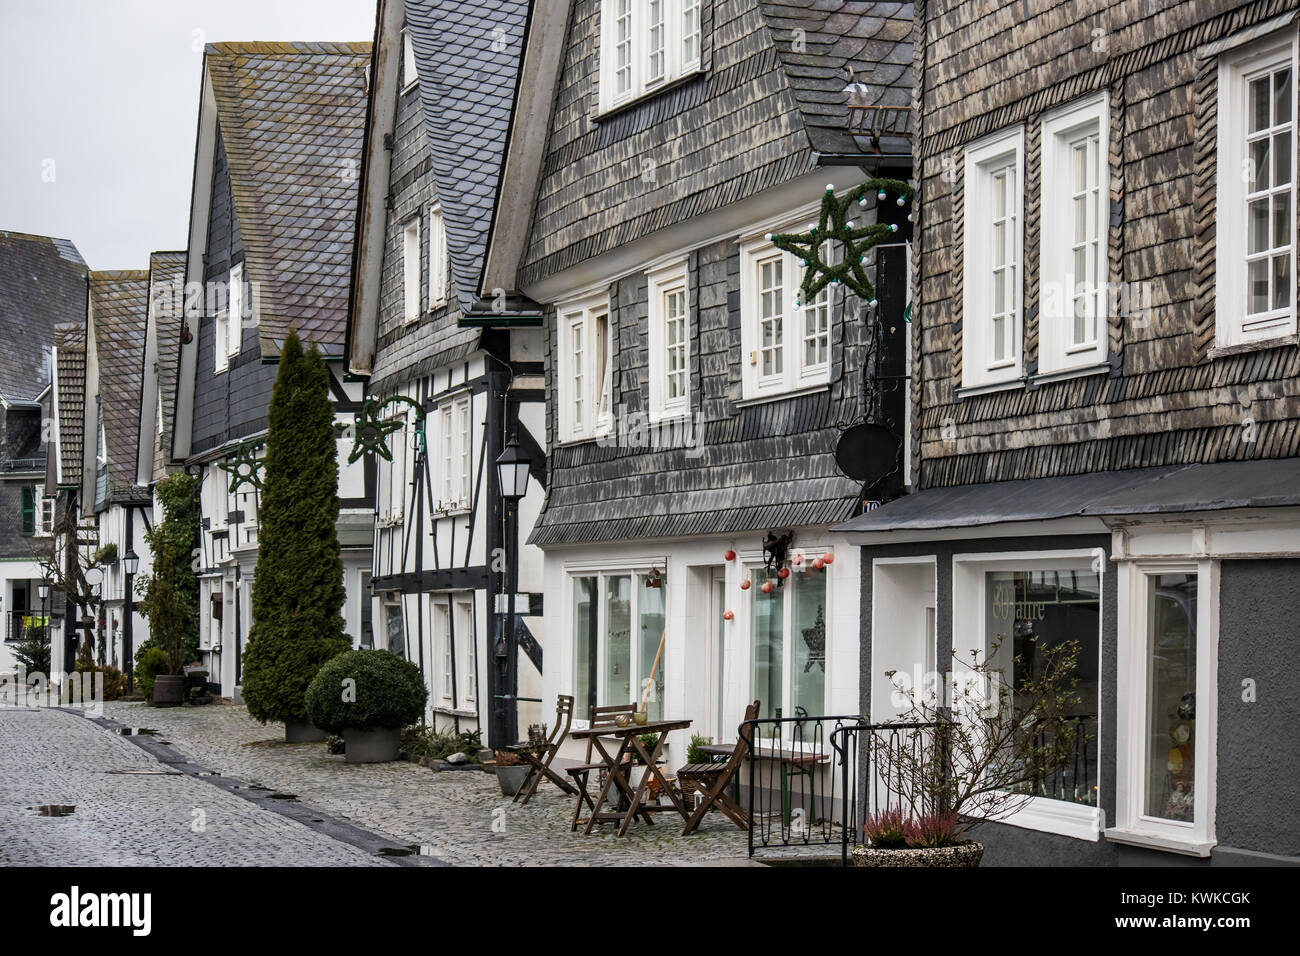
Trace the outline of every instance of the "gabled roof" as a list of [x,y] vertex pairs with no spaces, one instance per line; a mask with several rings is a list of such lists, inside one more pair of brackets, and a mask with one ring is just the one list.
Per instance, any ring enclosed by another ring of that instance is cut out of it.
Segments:
[[232,192],[244,246],[246,279],[253,281],[262,356],[275,356],[291,328],[329,354],[341,355],[345,328],[357,186],[365,111],[365,75],[370,43],[221,43],[207,46],[205,61],[229,168]]
[[[910,107],[912,94],[913,28],[914,4],[863,0],[760,0],[759,6],[804,121],[810,144],[818,153],[843,154],[874,151],[869,139],[851,131],[860,118],[850,105]],[[907,136],[882,138],[882,152],[907,153]]]
[[186,252],[154,252],[150,258],[150,301],[154,318],[157,347],[157,386],[160,392],[163,412],[163,425],[164,447],[169,448],[175,404],[175,395],[183,311],[183,294]]
[[51,381],[51,368],[47,359],[57,324],[71,322],[84,325],[86,301],[86,264],[75,246],[66,240],[0,230],[0,396],[9,401],[34,402]]
[[138,446],[143,354],[148,310],[149,274],[147,270],[90,272],[90,295],[95,354],[98,368],[98,392],[102,406],[108,466],[108,495],[110,499],[123,496],[137,497],[140,492],[135,480]]
[[468,311],[478,295],[488,235],[515,95],[524,34],[529,12],[529,0],[406,0],[406,15],[415,52],[426,134],[432,154],[440,206],[445,220],[452,277],[462,311]]
[[57,416],[56,421],[60,473],[54,475],[60,487],[80,487],[82,465],[86,359],[84,326],[70,326],[56,331],[55,344],[55,363]]

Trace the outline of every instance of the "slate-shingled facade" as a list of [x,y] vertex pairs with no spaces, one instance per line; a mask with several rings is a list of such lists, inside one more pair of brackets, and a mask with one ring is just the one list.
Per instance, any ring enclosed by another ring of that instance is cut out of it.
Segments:
[[[485,283],[545,305],[549,469],[546,505],[529,540],[545,550],[547,657],[544,697],[574,693],[580,719],[590,706],[646,700],[649,713],[693,718],[692,732],[732,740],[746,704],[759,698],[762,716],[855,712],[857,705],[858,555],[828,528],[862,510],[865,487],[836,468],[834,451],[842,431],[865,419],[871,306],[838,292],[806,310],[794,305],[803,265],[764,238],[813,219],[828,181],[842,191],[876,174],[909,179],[910,149],[906,135],[874,139],[854,132],[851,103],[907,106],[911,95],[911,4],[847,3],[834,5],[717,0],[701,4],[698,42],[669,31],[678,74],[660,88],[607,105],[615,79],[610,18],[597,0],[576,0],[558,30],[560,11],[534,12],[521,91],[552,99],[545,130],[516,113]],[[902,347],[907,209],[872,196],[863,218],[899,224],[898,241],[878,250],[870,270],[879,285],[884,350]],[[763,541],[768,532],[792,532],[793,575],[766,594]],[[758,373],[761,308],[785,321],[783,363],[769,356],[765,379]],[[670,741],[671,761],[684,757],[686,738],[679,732]],[[634,45],[637,70],[653,68]],[[673,24],[681,5],[669,3],[664,16]],[[522,205],[530,230],[515,222]]]
[[[513,667],[519,697],[539,697],[543,646],[540,553],[525,545],[520,563],[516,628],[525,649],[512,655],[492,653],[505,632],[506,534],[494,462],[513,433],[534,452],[536,481],[521,506],[525,536],[541,503],[545,466],[540,337],[538,330],[460,325],[478,301],[484,253],[515,89],[528,3],[517,0],[472,3],[384,0],[379,7],[348,341],[351,371],[369,377],[367,395],[403,427],[388,438],[393,461],[371,454],[378,471],[373,575],[374,613],[381,644],[418,664],[430,689],[428,720],[445,731],[481,730],[486,743],[499,747],[517,742],[528,724],[551,719],[534,703],[504,699],[516,693],[506,666]],[[424,410],[423,437],[410,404],[391,401],[400,395]]]
[[912,344],[913,466],[919,491],[844,526],[863,551],[862,711],[879,721],[899,712],[888,672],[918,681],[955,655],[989,651],[1000,634],[1030,655],[1028,639],[1080,642],[1078,727],[1087,735],[1071,768],[1044,784],[1024,813],[979,831],[989,848],[985,861],[1078,864],[1300,862],[1300,818],[1290,798],[1298,752],[1283,704],[1300,694],[1294,670],[1300,543],[1300,355],[1296,348],[1295,197],[1297,4],[1292,0],[990,4],[918,2],[916,91],[920,215]]
[[[246,481],[232,491],[232,476],[218,466],[265,436],[268,406],[280,347],[290,328],[325,353],[339,425],[350,425],[362,397],[362,386],[344,374],[343,347],[365,100],[369,43],[256,43],[214,43],[205,50],[185,279],[186,290],[203,289],[201,309],[187,311],[177,362],[169,464],[197,467],[202,479],[201,601],[200,642],[213,684],[226,696],[237,696],[242,674],[242,653],[251,622],[251,588],[257,560],[257,489]],[[369,643],[368,591],[373,468],[345,464],[350,444],[340,439],[339,523],[346,589],[345,628],[357,644]]]

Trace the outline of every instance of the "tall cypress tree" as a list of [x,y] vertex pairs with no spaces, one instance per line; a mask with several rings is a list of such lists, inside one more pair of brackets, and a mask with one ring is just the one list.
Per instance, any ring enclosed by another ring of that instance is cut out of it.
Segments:
[[291,332],[284,344],[269,409],[259,520],[260,545],[252,596],[253,621],[243,664],[243,693],[251,716],[261,721],[305,721],[305,691],[322,663],[351,646],[341,613],[345,598],[342,564],[336,526],[339,511],[337,447],[329,391],[329,373],[315,344],[304,352],[296,333]]

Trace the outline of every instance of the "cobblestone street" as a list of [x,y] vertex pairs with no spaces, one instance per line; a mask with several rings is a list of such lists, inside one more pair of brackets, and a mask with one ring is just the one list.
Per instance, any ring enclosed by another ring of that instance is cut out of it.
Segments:
[[130,726],[152,728],[194,762],[253,785],[296,795],[302,803],[453,864],[488,866],[566,865],[692,865],[746,862],[746,835],[720,814],[710,814],[698,832],[683,838],[678,818],[665,816],[653,827],[636,822],[621,839],[609,824],[591,835],[569,832],[573,801],[548,783],[526,807],[515,805],[501,795],[495,776],[477,771],[437,772],[406,762],[370,765],[346,764],[343,757],[327,755],[324,744],[285,745],[279,725],[262,726],[249,718],[243,705],[218,704],[196,708],[159,709],[140,704],[106,704],[105,716]]
[[[77,714],[62,711],[0,708],[0,865],[79,866],[201,866],[363,866],[387,863],[369,852],[338,841],[196,778],[172,769],[121,736]],[[68,816],[42,816],[35,808],[45,805],[63,805],[75,808]]]

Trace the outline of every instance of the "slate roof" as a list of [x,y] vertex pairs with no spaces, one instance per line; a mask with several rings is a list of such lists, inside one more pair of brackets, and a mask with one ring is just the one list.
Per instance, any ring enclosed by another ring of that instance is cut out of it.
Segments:
[[406,0],[406,13],[416,57],[427,139],[431,150],[439,200],[445,221],[452,279],[462,310],[468,310],[476,298],[510,121],[529,6],[528,0],[477,0],[473,4],[448,0]]
[[[910,107],[912,94],[913,28],[913,4],[856,0],[761,0],[759,5],[804,120],[810,144],[820,153],[872,152],[868,138],[854,136],[849,130],[854,118],[849,107],[853,104]],[[881,139],[883,152],[908,152],[906,136]]]
[[64,486],[78,487],[81,481],[82,463],[85,390],[85,326],[74,326],[56,331],[57,358],[56,362],[59,448]]
[[274,356],[291,328],[329,354],[342,355],[347,314],[352,245],[366,106],[365,77],[371,43],[211,43],[206,51],[220,128],[229,164],[231,186],[245,251],[246,277],[259,285],[259,338],[263,356]]
[[75,246],[67,240],[0,230],[0,344],[0,396],[11,401],[34,401],[50,382],[52,372],[46,359],[53,342],[56,325],[69,322],[85,325],[87,265]]
[[148,490],[135,485],[144,351],[149,288],[149,272],[145,270],[90,272],[90,293],[95,335],[95,343],[108,463],[108,498],[148,496]]
[[150,258],[150,301],[154,306],[157,339],[158,385],[162,398],[164,447],[169,447],[174,412],[177,372],[179,360],[186,252],[154,252]]

